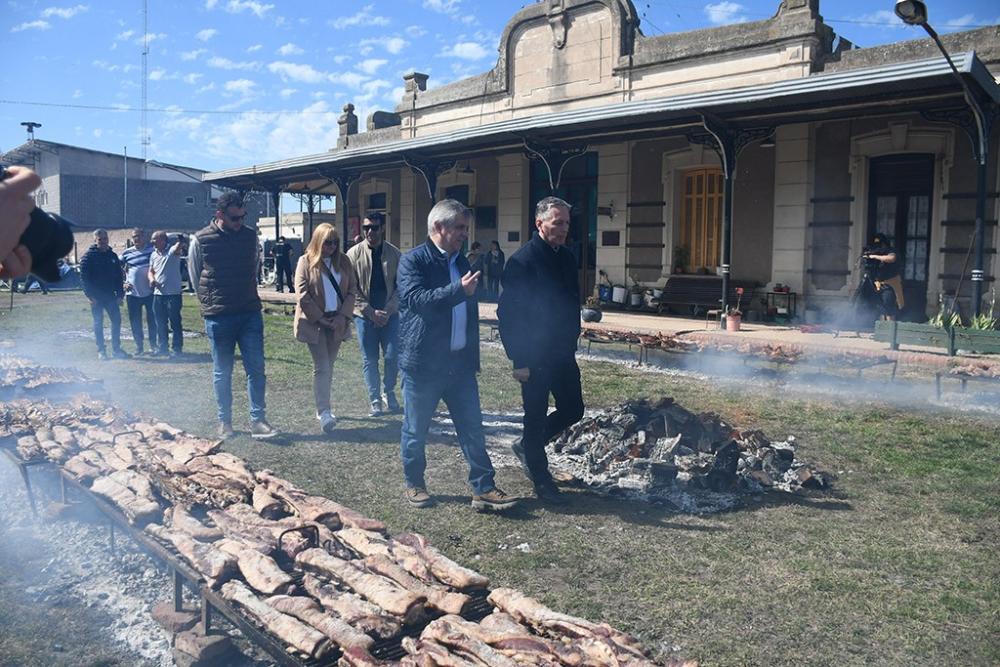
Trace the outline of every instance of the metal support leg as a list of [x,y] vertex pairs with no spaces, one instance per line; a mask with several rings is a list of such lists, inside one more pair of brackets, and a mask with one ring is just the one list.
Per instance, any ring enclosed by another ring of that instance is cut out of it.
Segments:
[[936,396],[937,400],[941,400],[941,373],[939,372],[935,374],[935,380]]
[[38,517],[37,511],[29,476],[26,465],[22,464],[18,464],[19,469],[24,483],[32,514],[36,520]]
[[893,363],[891,378],[890,382],[894,382],[896,377],[898,366],[898,360],[894,360]]
[[113,521],[109,521],[109,545],[112,555],[116,560],[118,556],[117,553],[115,535],[115,526]]
[[61,473],[59,474],[60,486],[60,491],[61,503],[66,506],[68,503],[67,487],[66,482],[64,475]]
[[183,578],[180,572],[176,570],[173,570],[174,604],[174,611],[179,612],[183,611]]
[[210,633],[212,618],[212,604],[202,596],[201,615],[202,632],[206,635]]

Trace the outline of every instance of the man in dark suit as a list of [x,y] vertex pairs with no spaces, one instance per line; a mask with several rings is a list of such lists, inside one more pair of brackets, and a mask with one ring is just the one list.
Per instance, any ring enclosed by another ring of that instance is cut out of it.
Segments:
[[[503,291],[498,306],[499,331],[506,352],[513,364],[513,377],[521,383],[524,411],[522,439],[513,446],[514,452],[524,465],[540,500],[557,504],[567,502],[549,473],[545,447],[551,438],[581,418],[584,411],[579,369],[575,357],[580,329],[580,298],[575,257],[565,246],[569,230],[570,205],[557,197],[548,197],[538,202],[535,217],[536,235],[507,261],[502,280]],[[556,410],[548,415],[549,394],[554,397]]]
[[476,372],[480,371],[477,288],[480,274],[472,271],[461,250],[469,231],[472,212],[458,201],[447,199],[435,204],[428,216],[428,240],[401,257],[397,275],[397,283],[400,306],[399,366],[403,373],[404,416],[401,434],[401,457],[406,486],[406,499],[412,507],[427,507],[432,501],[424,480],[426,434],[438,403],[444,399],[456,429],[461,450],[469,466],[469,483],[473,490],[472,507],[477,510],[503,510],[514,506],[517,500],[495,487],[493,467],[486,450]]

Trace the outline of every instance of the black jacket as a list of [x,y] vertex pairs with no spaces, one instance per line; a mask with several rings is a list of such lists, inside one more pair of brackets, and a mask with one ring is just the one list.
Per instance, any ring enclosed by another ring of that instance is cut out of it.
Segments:
[[110,249],[101,252],[96,244],[91,246],[81,259],[79,269],[85,295],[89,298],[97,300],[119,299],[124,298],[124,287],[122,263],[116,253]]
[[498,312],[500,336],[506,352],[516,368],[532,368],[565,361],[574,357],[580,332],[580,301],[576,258],[568,248],[562,247],[555,251],[535,233],[529,242],[513,254],[507,262],[502,277],[503,291],[499,301]]
[[[400,302],[399,366],[409,373],[415,375],[445,371],[455,361],[449,348],[451,338],[452,308],[464,302],[466,306],[466,347],[459,353],[458,368],[477,372],[479,368],[478,302],[475,296],[467,296],[460,283],[452,283],[447,259],[429,238],[425,243],[404,254],[401,258],[397,274],[397,290]],[[467,259],[459,253],[456,265],[460,275],[465,275],[470,269]]]

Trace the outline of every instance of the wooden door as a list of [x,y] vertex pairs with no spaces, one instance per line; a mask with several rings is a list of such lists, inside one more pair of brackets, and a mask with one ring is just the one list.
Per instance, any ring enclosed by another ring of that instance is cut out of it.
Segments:
[[689,251],[685,270],[691,273],[699,273],[704,269],[713,274],[720,263],[723,195],[723,178],[721,170],[717,168],[702,168],[685,172],[683,179],[680,233],[679,245]]

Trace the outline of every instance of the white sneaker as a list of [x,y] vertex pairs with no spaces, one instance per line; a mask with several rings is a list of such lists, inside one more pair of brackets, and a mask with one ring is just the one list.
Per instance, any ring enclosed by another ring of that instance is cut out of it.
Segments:
[[336,427],[337,419],[330,411],[324,411],[318,415],[322,430],[328,435],[332,434]]

